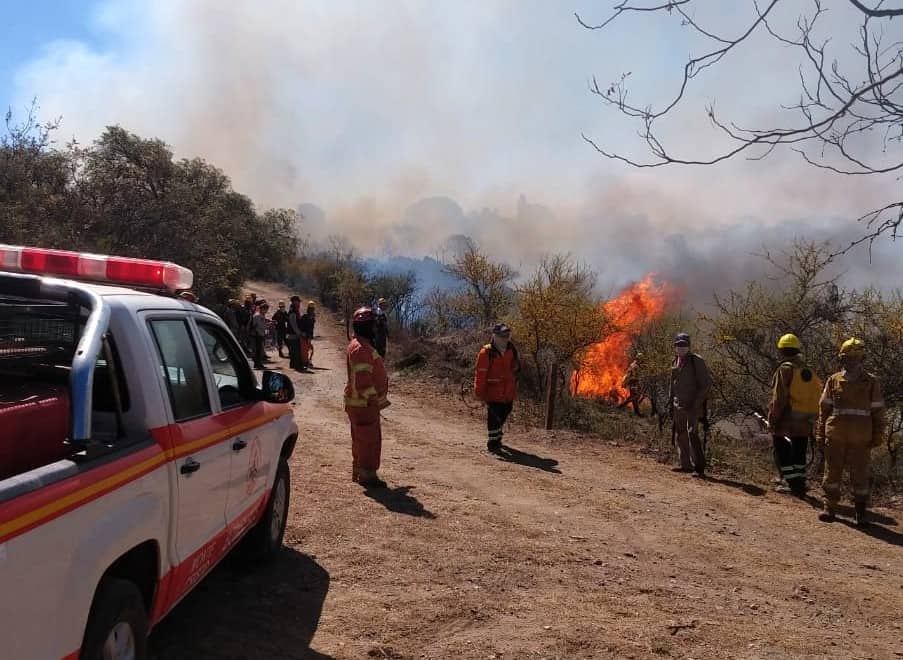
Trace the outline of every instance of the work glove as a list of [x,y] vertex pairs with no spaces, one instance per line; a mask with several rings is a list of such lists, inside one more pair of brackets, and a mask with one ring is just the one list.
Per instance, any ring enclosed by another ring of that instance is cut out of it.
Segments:
[[384,399],[378,404],[379,410],[383,410],[387,408],[391,405],[391,403],[388,399]]

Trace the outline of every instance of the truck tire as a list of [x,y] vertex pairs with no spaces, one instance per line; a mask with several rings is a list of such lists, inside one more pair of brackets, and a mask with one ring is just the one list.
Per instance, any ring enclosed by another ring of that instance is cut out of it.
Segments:
[[287,523],[290,493],[290,472],[288,464],[285,458],[280,457],[274,482],[266,508],[260,520],[248,534],[243,544],[243,550],[245,555],[249,560],[260,563],[270,562],[275,559],[282,547],[283,539]]
[[147,660],[148,619],[142,595],[136,585],[129,581],[105,576],[100,583],[92,605],[80,656],[81,660]]

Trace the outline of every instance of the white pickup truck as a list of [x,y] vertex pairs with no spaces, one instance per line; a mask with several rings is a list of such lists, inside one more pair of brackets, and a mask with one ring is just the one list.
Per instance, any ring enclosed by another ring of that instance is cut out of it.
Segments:
[[282,546],[291,486],[288,464],[298,433],[289,404],[295,395],[290,379],[277,372],[263,371],[260,387],[243,351],[217,315],[175,294],[192,286],[191,271],[170,263],[0,245],[0,657],[4,660],[141,660],[147,657],[147,634],[239,541],[250,557],[271,558]]

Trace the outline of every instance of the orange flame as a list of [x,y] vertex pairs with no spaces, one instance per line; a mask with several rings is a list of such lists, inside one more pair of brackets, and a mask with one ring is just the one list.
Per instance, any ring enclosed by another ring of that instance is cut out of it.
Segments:
[[626,400],[630,393],[621,384],[629,365],[628,350],[645,324],[662,316],[673,294],[668,286],[656,282],[656,276],[653,272],[644,277],[642,281],[630,285],[615,298],[602,304],[602,309],[616,330],[601,341],[589,347],[583,357],[581,368],[573,372],[570,385],[572,394],[579,396],[612,399],[618,401]]

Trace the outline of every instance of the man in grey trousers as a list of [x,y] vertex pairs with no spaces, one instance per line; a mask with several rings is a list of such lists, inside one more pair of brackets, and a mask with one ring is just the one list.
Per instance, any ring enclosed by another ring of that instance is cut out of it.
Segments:
[[704,477],[705,465],[705,452],[698,430],[700,418],[702,417],[706,400],[712,385],[712,379],[705,362],[701,357],[690,350],[690,336],[684,332],[676,336],[674,341],[675,355],[671,368],[669,398],[671,402],[674,427],[680,461],[679,471],[686,472],[696,471],[697,476]]

